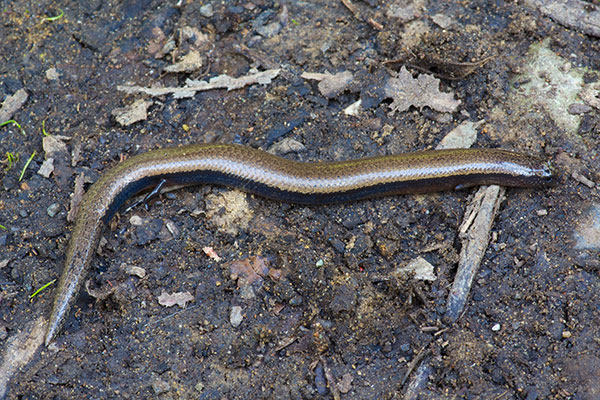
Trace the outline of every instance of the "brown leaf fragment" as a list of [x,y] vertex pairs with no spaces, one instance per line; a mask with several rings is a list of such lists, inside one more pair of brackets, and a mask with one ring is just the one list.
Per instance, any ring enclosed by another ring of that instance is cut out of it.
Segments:
[[177,73],[178,72],[184,72],[188,73],[193,72],[198,70],[202,67],[203,63],[203,59],[198,51],[190,51],[187,55],[183,56],[177,63],[167,66],[163,69],[167,72]]
[[46,160],[53,159],[51,161],[53,169],[52,171],[60,187],[65,189],[72,175],[72,171],[68,163],[69,154],[64,140],[68,140],[69,138],[65,136],[53,135],[43,136],[42,143],[44,151],[44,156]]
[[158,298],[159,304],[166,307],[170,307],[174,305],[178,305],[183,308],[189,302],[194,300],[194,297],[188,292],[178,292],[170,294],[165,291],[164,290]]
[[234,261],[229,264],[230,274],[231,279],[237,280],[238,287],[246,286],[258,281],[262,281],[264,276],[268,275],[269,272],[268,261],[265,257],[253,256],[245,259]]
[[10,119],[15,112],[24,104],[28,97],[28,93],[23,89],[20,89],[12,95],[6,97],[2,104],[0,108],[0,123],[4,122]]
[[300,76],[306,79],[310,79],[319,80],[318,88],[322,95],[329,98],[333,98],[345,90],[348,85],[352,82],[353,74],[349,71],[344,71],[335,74],[325,73],[309,73],[305,72]]
[[[153,27],[152,30],[152,37],[147,45],[146,50],[150,55],[156,56],[167,42],[168,39],[165,34],[163,30],[159,27]],[[160,58],[166,54],[161,54]]]
[[143,99],[138,99],[132,104],[126,107],[113,109],[111,113],[115,118],[118,123],[123,126],[128,126],[140,121],[147,119],[147,109],[154,103],[151,101],[147,101]]
[[117,86],[118,90],[129,94],[142,93],[152,96],[159,96],[173,94],[174,98],[186,98],[193,97],[197,91],[202,91],[216,89],[226,89],[229,91],[241,88],[251,84],[261,84],[263,85],[270,84],[273,79],[278,76],[280,69],[271,69],[236,78],[231,77],[223,74],[212,78],[208,81],[201,81],[188,79],[185,86],[180,87],[147,88],[139,86],[133,86],[121,85]]
[[344,394],[348,393],[352,388],[352,386],[353,378],[351,374],[347,373],[343,375],[341,380],[337,382],[337,387],[340,392]]
[[49,135],[43,137],[42,141],[43,149],[45,153],[45,159],[53,158],[58,153],[68,153],[66,144],[63,140],[64,137],[54,136],[56,135]]
[[223,260],[222,259],[218,254],[212,247],[206,246],[202,248],[203,252],[210,258],[218,262],[219,261]]
[[140,278],[144,278],[146,275],[146,270],[143,268],[138,266],[125,263],[122,263],[119,267],[129,275],[131,275],[136,276]]
[[45,159],[37,172],[40,175],[46,177],[44,178],[49,178],[52,173],[54,170],[54,159],[52,158],[48,158],[46,159]]
[[270,268],[268,272],[268,276],[274,281],[280,281],[283,276],[283,271],[280,269]]
[[410,106],[414,106],[420,109],[427,106],[438,112],[454,112],[460,104],[460,100],[455,100],[453,93],[444,93],[439,90],[439,86],[440,80],[431,75],[421,74],[417,79],[413,78],[406,68],[402,67],[396,77],[389,78],[384,88],[386,96],[393,99],[393,103],[390,106],[393,112],[397,111],[402,112],[408,110]]

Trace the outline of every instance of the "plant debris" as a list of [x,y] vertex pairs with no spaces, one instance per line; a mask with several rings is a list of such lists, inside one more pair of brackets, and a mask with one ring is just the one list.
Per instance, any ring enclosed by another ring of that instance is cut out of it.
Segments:
[[168,66],[163,69],[167,72],[175,73],[182,72],[189,73],[194,72],[198,70],[202,67],[203,63],[203,59],[198,51],[191,51],[184,56],[176,63]]
[[267,258],[257,256],[253,256],[240,260],[234,261],[229,264],[230,276],[232,280],[237,280],[238,287],[246,286],[258,281],[262,281],[264,276],[269,275],[269,268]]
[[19,89],[12,95],[6,97],[0,108],[0,123],[4,122],[10,119],[15,112],[25,103],[28,97],[28,92],[24,89]]
[[318,85],[319,90],[322,95],[329,98],[333,98],[345,90],[348,85],[352,82],[353,74],[349,71],[344,71],[336,74],[324,73],[313,73],[305,72],[300,76],[305,79],[311,79],[320,81]]
[[265,85],[271,83],[273,79],[279,75],[280,69],[272,69],[236,78],[231,77],[225,74],[214,77],[207,81],[201,81],[188,79],[185,86],[181,87],[148,88],[139,86],[118,85],[117,89],[129,94],[143,93],[152,96],[161,96],[171,94],[176,98],[186,98],[193,97],[196,92],[217,89],[226,89],[229,91],[242,88],[242,87],[253,84],[260,84]]
[[210,258],[218,262],[219,261],[223,260],[222,259],[218,254],[212,247],[206,246],[202,248],[203,252]]
[[113,109],[111,113],[115,118],[116,121],[122,126],[128,126],[140,121],[147,120],[147,109],[154,103],[151,101],[147,101],[143,99],[139,99],[130,105],[125,107]]
[[431,75],[421,74],[415,79],[404,66],[395,77],[389,78],[384,88],[386,96],[393,99],[393,103],[390,106],[393,112],[402,112],[408,110],[410,106],[414,106],[420,109],[427,106],[438,112],[454,112],[460,104],[461,100],[454,100],[454,93],[444,93],[439,90],[439,86],[440,80]]
[[188,292],[178,292],[170,294],[163,290],[158,299],[159,304],[165,307],[171,307],[178,304],[181,308],[185,307],[187,303],[194,300],[194,297]]
[[532,7],[538,8],[544,14],[563,25],[589,35],[600,37],[600,10],[590,2],[578,0],[526,0],[525,3]]

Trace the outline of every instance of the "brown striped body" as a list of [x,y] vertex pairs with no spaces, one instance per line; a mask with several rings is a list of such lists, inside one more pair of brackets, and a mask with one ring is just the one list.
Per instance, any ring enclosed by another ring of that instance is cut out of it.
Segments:
[[51,342],[60,329],[87,273],[103,227],[127,199],[136,193],[165,181],[167,185],[215,184],[228,186],[276,200],[304,204],[318,204],[348,202],[376,196],[449,190],[477,185],[494,184],[506,186],[532,187],[548,184],[553,177],[548,162],[537,158],[504,150],[486,149],[471,149],[428,151],[339,162],[307,163],[296,162],[245,146],[226,144],[202,144],[170,149],[156,150],[133,157],[116,166],[101,177],[87,192],[81,204],[66,256],[65,267],[58,286],[46,337],[46,345]]

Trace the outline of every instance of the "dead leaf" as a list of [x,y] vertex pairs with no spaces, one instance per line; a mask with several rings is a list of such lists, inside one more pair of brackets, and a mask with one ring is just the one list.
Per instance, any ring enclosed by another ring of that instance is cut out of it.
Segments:
[[336,74],[324,73],[310,73],[306,72],[301,75],[302,78],[307,79],[312,79],[320,81],[318,85],[319,90],[323,96],[330,98],[334,97],[341,93],[352,82],[353,74],[349,71],[344,71]]
[[263,85],[270,84],[273,79],[278,76],[280,69],[272,69],[237,78],[234,78],[227,75],[221,75],[212,78],[208,81],[187,80],[185,86],[181,87],[149,88],[138,86],[133,86],[121,85],[116,88],[129,94],[142,93],[152,96],[159,96],[173,94],[174,98],[186,98],[193,97],[197,91],[202,91],[214,89],[220,89],[235,90],[251,84],[261,84]]
[[140,277],[138,278],[143,278],[146,276],[146,272],[144,268],[134,265],[123,263],[120,266],[121,269],[125,271],[128,275],[134,275]]
[[166,307],[170,307],[174,305],[178,305],[183,308],[189,302],[194,300],[194,297],[188,292],[179,292],[170,294],[165,291],[164,290],[158,298],[159,304]]
[[10,119],[15,112],[25,103],[28,97],[28,93],[23,89],[20,89],[12,95],[6,97],[2,104],[0,108],[0,123],[4,122]]
[[397,268],[392,274],[398,277],[404,276],[418,280],[435,281],[437,278],[434,272],[434,267],[428,261],[421,257],[417,257],[411,261],[405,266]]
[[[163,30],[159,27],[153,27],[152,30],[152,37],[149,42],[146,49],[148,53],[154,56],[158,54],[168,40]],[[160,58],[165,55],[162,53],[161,57],[156,58]]]
[[404,66],[395,77],[389,78],[384,89],[387,97],[393,99],[391,106],[393,112],[397,111],[402,112],[408,110],[410,106],[414,106],[420,109],[427,106],[438,112],[455,112],[461,100],[455,100],[453,93],[444,93],[439,90],[439,86],[440,80],[430,75],[420,74],[416,80]]
[[351,374],[347,373],[343,375],[341,380],[336,383],[337,387],[340,392],[345,394],[349,392],[352,388],[352,386],[353,378]]
[[270,268],[268,272],[268,275],[271,280],[276,281],[280,281],[283,276],[283,271],[280,269]]
[[54,158],[55,154],[60,153],[64,154],[68,152],[66,143],[63,142],[63,137],[54,135],[43,136],[42,144],[45,154],[45,159]]
[[258,281],[262,281],[264,276],[269,274],[268,260],[263,257],[254,256],[241,260],[234,261],[229,264],[230,276],[232,280],[237,280],[238,287],[246,286]]
[[44,178],[49,178],[49,177],[54,170],[54,159],[52,158],[47,158],[42,164],[37,172],[40,175],[46,177]]
[[222,259],[212,247],[207,246],[202,248],[203,252],[210,258],[216,261],[221,261]]
[[144,120],[147,118],[147,109],[154,103],[151,101],[146,101],[142,99],[138,99],[132,104],[126,107],[113,109],[111,113],[115,118],[118,123],[123,126],[128,126],[136,122]]
[[183,56],[177,63],[167,66],[163,69],[167,72],[177,73],[178,72],[185,72],[190,73],[198,70],[202,67],[203,63],[203,59],[198,51],[190,51],[187,55]]

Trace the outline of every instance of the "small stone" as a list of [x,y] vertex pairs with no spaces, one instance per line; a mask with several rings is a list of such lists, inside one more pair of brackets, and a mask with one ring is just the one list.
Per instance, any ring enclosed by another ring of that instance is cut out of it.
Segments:
[[243,319],[242,311],[242,307],[238,306],[234,306],[231,308],[230,319],[230,323],[231,323],[233,327],[238,327],[241,323]]
[[491,329],[493,330],[491,331],[497,332],[501,329],[501,325],[497,323],[493,325]]
[[131,217],[129,221],[131,225],[136,226],[142,226],[144,222],[142,218],[136,215],[135,215]]
[[302,304],[303,302],[303,300],[301,296],[300,295],[296,295],[289,300],[289,304],[293,306],[298,306]]
[[213,16],[214,14],[214,12],[212,4],[206,4],[202,6],[199,11],[202,16],[209,18]]
[[152,387],[155,394],[158,395],[164,394],[170,390],[170,385],[166,382],[157,377],[152,382]]
[[47,213],[50,217],[54,217],[60,210],[60,204],[56,203],[52,203],[47,209]]
[[436,14],[432,17],[432,21],[439,26],[444,29],[448,29],[455,21],[450,17],[447,16],[443,14]]
[[276,35],[281,31],[282,27],[282,26],[278,21],[274,22],[261,26],[255,28],[257,33],[262,36],[268,38],[272,37]]
[[122,263],[120,267],[123,270],[129,275],[132,275],[140,277],[138,278],[143,278],[146,276],[146,272],[144,268],[137,266],[124,263]]
[[562,338],[566,339],[571,338],[572,334],[570,331],[566,330],[562,332]]
[[569,105],[568,110],[569,114],[574,115],[579,115],[587,113],[591,111],[592,111],[592,107],[586,104],[576,103],[574,103]]
[[60,76],[56,68],[50,68],[45,72],[47,80],[58,80]]

